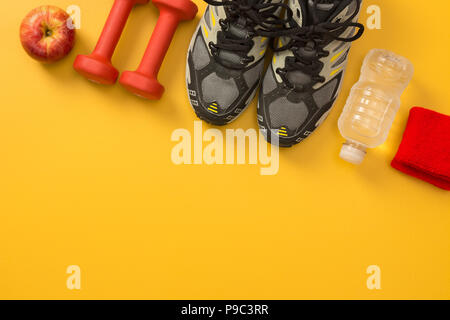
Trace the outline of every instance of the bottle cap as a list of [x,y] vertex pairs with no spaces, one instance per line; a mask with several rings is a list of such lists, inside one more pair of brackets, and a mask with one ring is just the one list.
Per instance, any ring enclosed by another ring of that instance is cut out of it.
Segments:
[[360,165],[363,161],[365,157],[366,153],[366,152],[353,146],[348,144],[344,144],[341,150],[340,157],[346,161],[356,165]]

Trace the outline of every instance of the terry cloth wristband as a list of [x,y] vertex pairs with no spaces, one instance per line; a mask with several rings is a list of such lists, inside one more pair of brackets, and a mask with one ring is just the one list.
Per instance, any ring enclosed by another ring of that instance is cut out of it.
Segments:
[[443,189],[450,190],[450,117],[424,108],[415,107],[410,110],[410,115],[405,133],[398,152],[392,163],[392,167],[407,174],[423,180]]

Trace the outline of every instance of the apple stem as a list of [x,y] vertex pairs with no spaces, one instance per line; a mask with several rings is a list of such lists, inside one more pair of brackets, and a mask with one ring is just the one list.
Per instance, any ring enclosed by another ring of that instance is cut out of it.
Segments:
[[45,28],[45,36],[48,37],[52,36],[52,32],[53,34],[52,30],[49,29],[48,26]]

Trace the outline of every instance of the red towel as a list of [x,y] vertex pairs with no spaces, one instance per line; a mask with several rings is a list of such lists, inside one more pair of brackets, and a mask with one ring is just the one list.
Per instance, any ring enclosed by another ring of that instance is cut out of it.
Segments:
[[450,190],[450,117],[433,111],[418,107],[413,107],[410,112],[410,115],[405,133],[398,152],[392,163],[392,167],[414,177],[421,179],[445,190]]

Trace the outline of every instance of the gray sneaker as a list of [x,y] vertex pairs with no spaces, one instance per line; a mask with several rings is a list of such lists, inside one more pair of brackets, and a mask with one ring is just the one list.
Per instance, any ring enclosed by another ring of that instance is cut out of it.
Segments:
[[293,19],[286,28],[285,36],[280,37],[275,50],[273,60],[265,76],[260,95],[258,107],[258,122],[262,133],[270,143],[271,133],[279,136],[279,145],[285,147],[290,147],[307,138],[327,117],[340,91],[351,43],[361,37],[364,31],[364,26],[357,22],[361,7],[362,0],[289,0],[288,4],[293,13]]
[[192,107],[199,118],[214,125],[224,125],[233,121],[244,111],[253,99],[261,81],[266,50],[270,41],[269,38],[278,36],[277,32],[283,29],[289,19],[280,19],[279,15],[282,9],[287,7],[282,0],[226,0],[220,1],[204,0],[209,4],[192,39],[188,53],[186,77],[188,93]]

